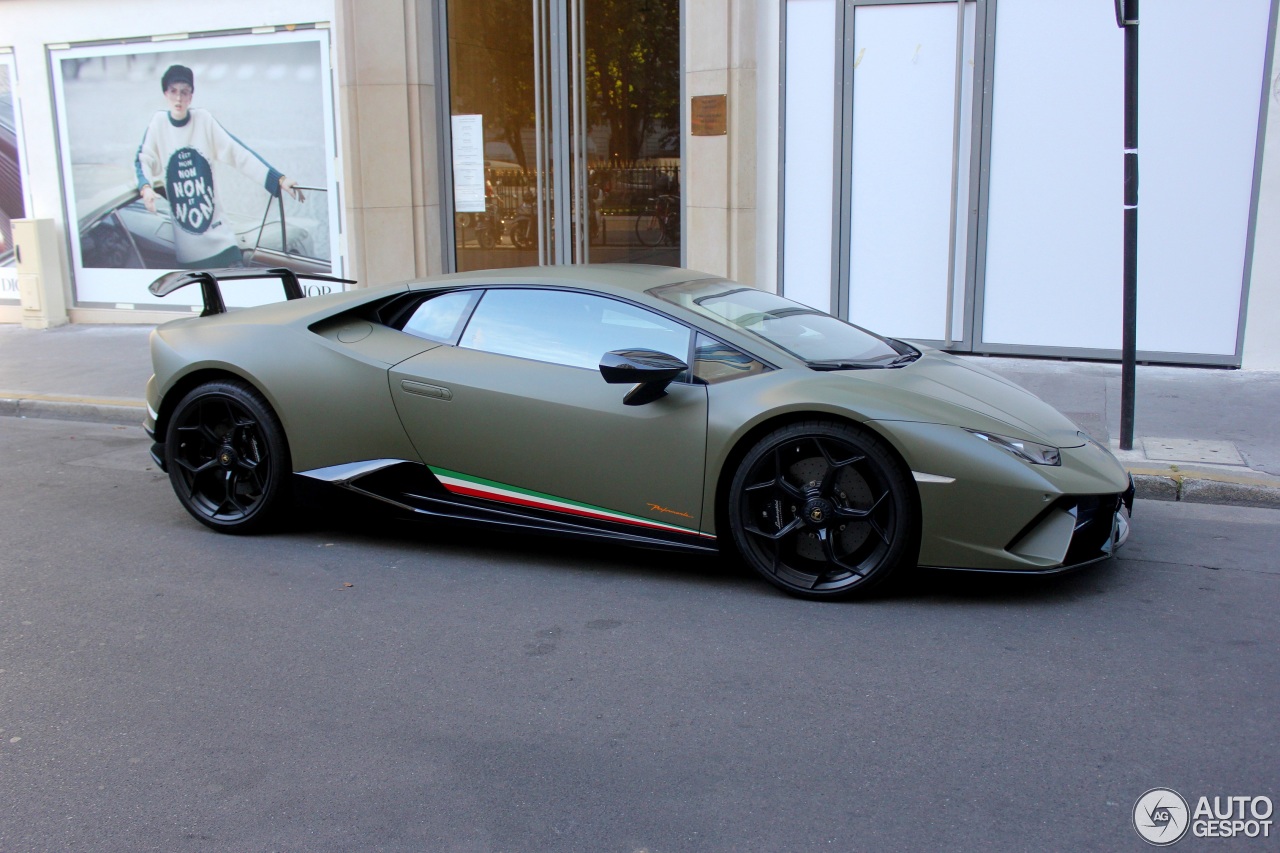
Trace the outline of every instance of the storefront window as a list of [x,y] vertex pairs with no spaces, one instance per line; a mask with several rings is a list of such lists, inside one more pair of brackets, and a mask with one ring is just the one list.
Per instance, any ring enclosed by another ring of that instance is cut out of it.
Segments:
[[447,7],[455,262],[458,270],[564,263],[628,262],[679,265],[681,261],[681,214],[679,62],[680,29],[678,0],[544,0],[497,0],[480,4],[449,0]]

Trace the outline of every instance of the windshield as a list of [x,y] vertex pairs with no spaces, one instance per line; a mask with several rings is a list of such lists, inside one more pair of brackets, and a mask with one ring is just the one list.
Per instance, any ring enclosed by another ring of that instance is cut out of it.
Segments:
[[883,367],[913,359],[919,353],[905,344],[890,341],[825,313],[770,293],[721,279],[704,279],[663,286],[650,291],[657,297],[734,328],[754,334],[818,368]]

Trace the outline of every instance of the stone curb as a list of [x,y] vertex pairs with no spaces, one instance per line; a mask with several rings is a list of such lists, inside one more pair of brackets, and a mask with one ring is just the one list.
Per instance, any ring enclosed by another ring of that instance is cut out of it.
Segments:
[[1132,471],[1137,498],[1151,500],[1271,508],[1280,508],[1280,487],[1257,482],[1237,480],[1220,476],[1199,476],[1183,474],[1170,476]]
[[28,396],[0,396],[0,416],[107,423],[141,427],[146,415],[146,407],[144,403],[134,401],[32,395]]
[[1280,508],[1280,488],[1212,480],[1189,479],[1183,482],[1180,500],[1193,503],[1218,504],[1270,508]]

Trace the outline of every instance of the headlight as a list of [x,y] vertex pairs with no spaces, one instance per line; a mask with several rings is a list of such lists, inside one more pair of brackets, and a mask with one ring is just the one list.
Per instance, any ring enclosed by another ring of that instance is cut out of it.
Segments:
[[1057,466],[1061,464],[1060,452],[1058,448],[1024,440],[973,430],[967,430],[974,436],[1006,451],[1019,458],[1032,464],[1040,465]]

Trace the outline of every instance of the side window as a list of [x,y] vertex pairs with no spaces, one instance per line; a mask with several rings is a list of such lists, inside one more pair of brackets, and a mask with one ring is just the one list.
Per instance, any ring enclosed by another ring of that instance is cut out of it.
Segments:
[[766,365],[735,348],[722,343],[704,334],[698,333],[693,368],[695,378],[709,384],[714,384],[760,373],[767,369]]
[[403,331],[416,336],[446,343],[454,342],[480,294],[477,290],[448,292],[423,301],[414,311],[403,327]]
[[575,292],[533,289],[493,289],[486,291],[458,345],[487,352],[595,370],[605,353],[613,350],[644,348],[671,354],[684,361],[688,356],[690,333],[688,328],[652,312],[609,298]]

